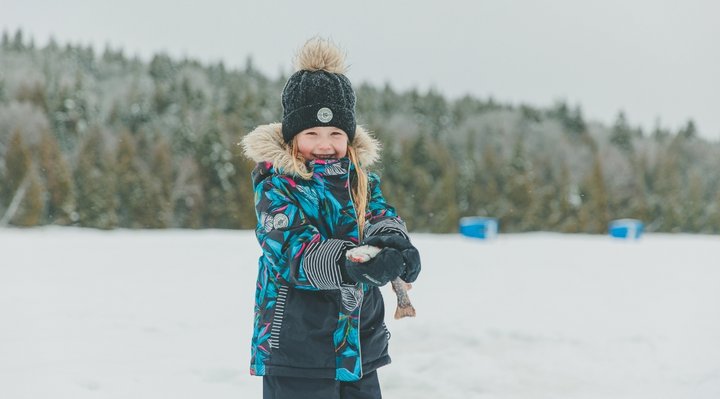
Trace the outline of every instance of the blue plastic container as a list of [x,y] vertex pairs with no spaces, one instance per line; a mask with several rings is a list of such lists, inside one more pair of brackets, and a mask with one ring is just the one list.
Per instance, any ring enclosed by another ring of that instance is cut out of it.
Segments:
[[482,239],[489,239],[498,235],[498,222],[496,218],[486,217],[462,217],[459,222],[459,228],[460,234],[470,237]]
[[610,222],[609,225],[609,235],[616,238],[631,239],[639,239],[643,233],[644,229],[644,225],[642,221],[635,219],[618,219]]

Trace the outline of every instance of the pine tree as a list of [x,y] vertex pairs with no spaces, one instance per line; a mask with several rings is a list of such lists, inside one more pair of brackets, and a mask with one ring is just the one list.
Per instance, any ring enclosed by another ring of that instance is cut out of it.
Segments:
[[202,137],[196,151],[196,155],[205,195],[205,206],[203,218],[205,226],[219,228],[234,228],[238,226],[239,222],[237,203],[234,199],[234,192],[231,180],[236,171],[232,161],[232,153],[225,144],[226,140],[223,134],[222,125],[219,115],[217,112],[208,129]]
[[6,200],[7,206],[3,215],[0,215],[0,225],[11,223],[23,226],[30,226],[38,224],[42,214],[43,203],[42,194],[42,187],[38,181],[37,174],[33,167],[30,150],[25,144],[20,130],[15,130],[11,136],[5,156],[5,174],[3,192],[3,196]]
[[453,231],[457,228],[457,222],[460,216],[458,188],[458,179],[459,171],[458,166],[446,146],[441,145],[439,141],[435,140],[429,147],[429,155],[434,162],[436,170],[429,172],[435,179],[429,199],[429,205],[431,210],[429,216],[429,226],[431,232],[440,233],[445,233]]
[[127,131],[121,134],[118,140],[118,144],[115,165],[118,198],[117,209],[118,223],[120,227],[138,227],[142,221],[140,219],[141,208],[145,206],[143,187],[135,162],[136,155],[135,138]]
[[76,147],[77,143],[88,128],[90,121],[89,110],[90,106],[84,86],[82,75],[77,75],[74,86],[60,86],[51,90],[47,95],[46,105],[48,110],[53,129],[61,147],[65,151],[69,151]]
[[679,157],[682,145],[681,138],[678,136],[668,145],[663,154],[659,159],[656,171],[652,174],[650,179],[653,183],[653,199],[651,204],[653,211],[653,218],[655,222],[652,227],[657,231],[670,232],[680,232],[683,224],[681,214],[682,204],[681,195],[683,192],[682,188],[681,163]]
[[145,166],[138,157],[136,147],[135,138],[127,131],[120,135],[117,151],[117,157],[115,165],[115,171],[117,175],[118,213],[119,225],[123,227],[140,228],[155,228],[168,227],[162,207],[162,195],[160,185],[155,185]]
[[241,152],[241,146],[234,146],[233,156],[231,161],[235,169],[235,173],[231,178],[231,182],[233,189],[233,196],[234,200],[237,205],[235,209],[237,221],[237,227],[243,229],[253,229],[257,223],[256,219],[254,203],[254,189],[250,175],[254,167],[254,163],[245,158]]
[[712,200],[711,210],[711,214],[709,218],[710,228],[710,232],[714,234],[720,233],[720,190],[716,190],[716,194]]
[[678,132],[678,136],[686,140],[690,140],[698,138],[697,137],[697,129],[693,120],[688,120],[685,126]]
[[631,160],[633,167],[632,194],[628,206],[630,214],[630,217],[638,219],[646,222],[650,220],[648,196],[645,183],[645,179],[647,166],[646,154],[637,154]]
[[204,93],[200,90],[195,88],[188,77],[186,76],[181,79],[180,90],[181,96],[183,103],[191,109],[196,110],[201,110],[205,102],[205,97]]
[[39,225],[43,216],[45,203],[44,198],[45,194],[44,189],[36,168],[31,166],[30,170],[27,173],[28,185],[17,213],[12,219],[11,223],[18,226],[26,227],[30,227]]
[[106,45],[101,58],[104,63],[111,64],[118,64],[121,66],[125,66],[128,60],[125,58],[124,53],[122,49],[117,50],[113,50],[109,45]]
[[74,198],[72,177],[69,164],[60,151],[59,144],[54,136],[48,130],[42,133],[39,151],[41,169],[48,195],[46,219],[49,223],[55,223],[64,225],[69,224],[73,221],[74,213]]
[[131,86],[127,99],[127,104],[123,107],[121,105],[120,118],[125,128],[129,129],[133,133],[138,133],[142,127],[152,119],[153,107],[151,103],[151,99],[145,96],[139,85],[139,81],[134,81]]
[[372,169],[367,170],[381,176],[383,193],[387,201],[399,211],[404,206],[403,195],[400,187],[401,181],[401,177],[399,173],[399,168],[401,157],[399,153],[399,147],[392,137],[386,137],[382,140],[383,156],[383,162],[378,164],[373,165]]
[[152,101],[154,110],[158,114],[164,113],[173,103],[173,82],[176,76],[177,69],[170,58],[165,54],[156,54],[153,58],[149,66],[149,75],[153,78],[155,87]]
[[429,139],[424,134],[420,134],[417,138],[411,141],[403,153],[403,169],[409,172],[404,180],[402,185],[406,193],[411,193],[411,197],[405,201],[406,205],[412,209],[413,220],[416,228],[425,231],[430,231],[432,224],[431,218],[434,212],[430,200],[430,196],[435,185],[435,177],[439,175],[432,164],[432,160],[429,154],[427,142]]
[[106,144],[103,134],[99,129],[93,129],[82,143],[78,157],[77,167],[74,174],[77,191],[77,205],[78,221],[81,226],[108,229],[116,227],[118,223],[116,195],[115,189],[116,185],[112,158],[105,148]]
[[535,188],[531,170],[532,166],[528,161],[524,146],[524,142],[521,137],[516,143],[512,157],[508,166],[508,179],[507,190],[505,194],[510,205],[501,222],[505,226],[510,230],[521,231],[525,229],[530,222],[528,220],[528,212],[533,205]]
[[682,215],[681,219],[682,223],[682,230],[688,232],[709,232],[705,209],[706,209],[706,204],[702,179],[699,172],[695,171],[689,176],[687,189],[683,196],[683,200]]
[[560,197],[563,196],[564,187],[557,187],[557,179],[555,177],[552,163],[548,157],[542,157],[535,160],[532,164],[532,169],[531,180],[533,188],[531,198],[531,202],[526,211],[523,220],[522,231],[534,231],[546,229],[549,226],[557,226],[561,218],[558,212]]
[[167,227],[173,225],[173,196],[174,176],[173,155],[169,141],[162,136],[155,145],[152,160],[152,165],[153,175],[159,188],[159,213],[158,218],[161,224]]
[[593,164],[591,173],[585,180],[581,189],[581,195],[583,198],[583,202],[579,212],[579,220],[582,231],[590,233],[601,233],[606,231],[609,220],[608,207],[608,199],[605,181],[600,158],[597,152],[593,157]]
[[[18,90],[15,96],[15,99],[20,102],[29,102],[46,112],[48,111],[47,97],[44,86],[38,82],[34,82],[29,85],[21,85]],[[0,80],[0,86],[3,84]]]
[[21,29],[18,29],[15,33],[11,46],[11,49],[20,52],[18,51],[22,51],[25,49],[24,38],[23,33]]
[[558,189],[557,193],[558,203],[557,216],[551,219],[558,221],[550,225],[551,229],[555,225],[559,231],[566,233],[576,233],[581,231],[581,227],[579,223],[576,205],[580,205],[579,199],[572,183],[571,179],[571,175],[566,161],[564,159],[560,168],[560,176],[557,183]]
[[189,156],[180,159],[177,171],[176,185],[173,191],[174,207],[174,219],[176,224],[181,227],[188,228],[197,228],[208,227],[204,223],[203,216],[203,212],[205,208],[205,193],[199,166],[194,158]]
[[562,120],[563,125],[566,130],[573,136],[582,136],[586,134],[587,130],[587,126],[582,113],[582,109],[578,104],[574,109],[566,114]]
[[467,135],[465,146],[464,145],[465,154],[460,155],[462,158],[459,165],[458,188],[458,205],[460,216],[467,216],[474,215],[477,211],[481,188],[477,181],[477,168],[478,160],[476,154],[476,148],[477,148],[475,131],[469,131]]
[[7,87],[5,80],[3,76],[0,76],[0,104],[4,103],[8,101],[8,95],[6,85]]
[[390,168],[384,168],[383,177],[386,177],[382,188],[387,200],[394,205],[407,224],[417,230],[428,231],[430,227],[429,216],[432,211],[429,205],[428,197],[433,185],[433,176],[430,175],[425,167],[425,163],[419,160],[427,160],[428,156],[426,152],[425,142],[426,138],[421,135],[412,139],[404,139],[399,142],[400,149],[397,162]]
[[59,48],[59,46],[57,42],[53,36],[50,36],[50,37],[46,46],[44,50],[45,53],[54,53],[58,52]]
[[658,142],[662,142],[666,140],[666,139],[670,137],[670,132],[662,127],[659,119],[656,119],[652,134],[651,135],[654,140]]
[[631,154],[634,150],[632,138],[632,133],[631,129],[628,125],[624,112],[620,111],[618,115],[612,130],[610,141],[622,151],[626,154]]
[[484,216],[489,216],[500,217],[504,215],[507,209],[507,202],[502,195],[506,185],[505,174],[503,170],[503,160],[498,158],[498,154],[497,149],[487,144],[483,150],[482,162],[476,166],[477,183],[481,190],[478,204],[481,208],[478,214]]
[[1,46],[3,50],[5,50],[9,49],[10,45],[10,40],[9,35],[7,31],[3,29],[2,36]]
[[154,55],[149,65],[149,74],[154,80],[159,81],[170,81],[174,79],[176,75],[177,69],[170,57],[166,54],[162,53]]
[[25,179],[32,164],[32,159],[30,149],[24,144],[23,135],[21,130],[15,129],[10,138],[5,155],[6,185],[4,188],[6,198],[12,198]]

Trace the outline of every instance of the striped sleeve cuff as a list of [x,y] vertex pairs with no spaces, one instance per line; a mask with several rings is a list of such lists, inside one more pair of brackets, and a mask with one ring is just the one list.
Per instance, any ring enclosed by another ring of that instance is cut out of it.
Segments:
[[400,218],[386,218],[374,223],[370,224],[366,227],[364,237],[369,237],[379,235],[387,235],[394,234],[399,235],[409,240],[409,237],[405,223]]
[[351,245],[350,242],[336,239],[329,239],[319,243],[311,244],[306,250],[303,262],[303,269],[309,283],[317,289],[338,289],[342,284],[342,280],[340,268],[338,262],[347,248]]

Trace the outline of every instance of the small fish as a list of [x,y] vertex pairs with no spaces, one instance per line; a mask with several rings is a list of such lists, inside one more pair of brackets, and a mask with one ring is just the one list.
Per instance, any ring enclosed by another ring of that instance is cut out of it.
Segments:
[[[391,286],[397,297],[397,306],[394,318],[399,319],[406,317],[416,317],[416,311],[411,302],[407,291],[412,288],[411,284],[407,283],[398,277],[391,282]],[[357,263],[363,263],[368,261],[378,254],[382,249],[368,244],[350,249],[346,253],[347,259]]]
[[416,311],[409,298],[408,291],[412,288],[412,284],[407,283],[398,277],[391,282],[392,289],[395,291],[397,298],[397,307],[394,316],[395,319],[400,319],[406,317],[416,317]]

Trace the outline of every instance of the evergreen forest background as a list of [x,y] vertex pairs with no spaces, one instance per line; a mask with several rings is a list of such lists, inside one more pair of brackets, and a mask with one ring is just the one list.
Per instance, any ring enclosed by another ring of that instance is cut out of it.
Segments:
[[[250,59],[240,70],[157,54],[149,62],[126,56],[121,49],[107,48],[98,55],[91,47],[50,42],[41,49],[19,31],[3,33],[0,48],[0,226],[70,225],[99,228],[206,228],[253,229],[256,224],[250,173],[254,165],[242,156],[238,141],[257,125],[281,120],[280,93],[287,77],[270,78],[254,68]],[[413,231],[456,232],[459,217],[479,215],[499,217],[502,232],[542,231],[604,233],[610,219],[630,217],[644,220],[648,231],[720,233],[720,143],[701,139],[692,120],[676,131],[657,124],[650,132],[631,125],[621,110],[611,126],[585,120],[581,107],[560,101],[548,108],[508,104],[469,96],[450,100],[434,91],[396,91],[389,85],[381,87],[355,82],[358,122],[371,130],[384,146],[382,162],[375,170],[383,177],[383,192]]]

